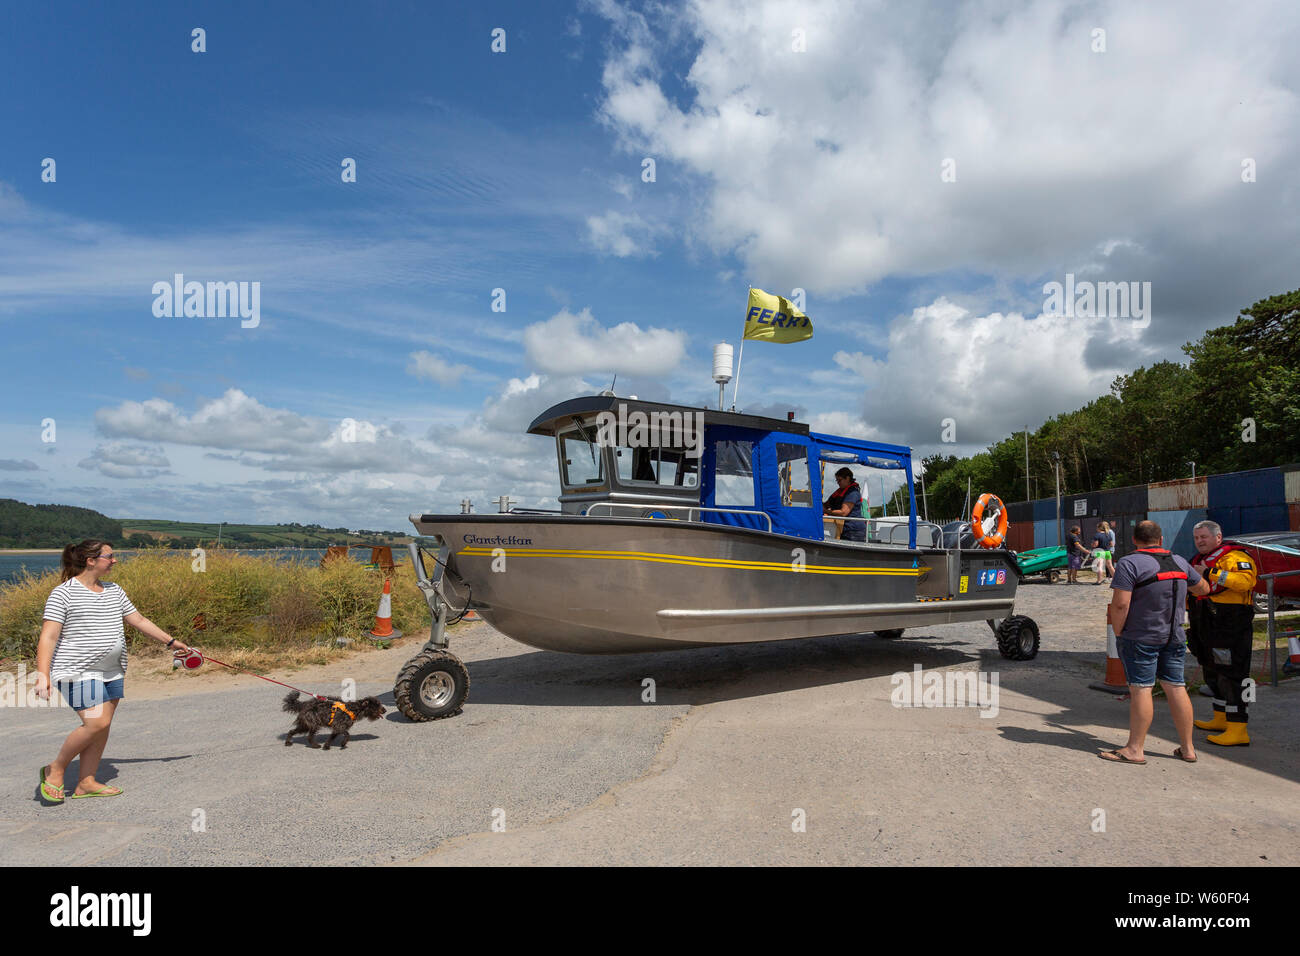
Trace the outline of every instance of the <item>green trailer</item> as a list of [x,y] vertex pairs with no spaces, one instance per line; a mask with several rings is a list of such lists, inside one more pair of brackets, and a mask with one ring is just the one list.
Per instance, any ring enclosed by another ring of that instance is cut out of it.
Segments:
[[1069,568],[1066,548],[1062,546],[1054,546],[1017,553],[1016,560],[1022,576],[1043,574],[1049,582],[1054,583],[1058,580],[1060,570]]

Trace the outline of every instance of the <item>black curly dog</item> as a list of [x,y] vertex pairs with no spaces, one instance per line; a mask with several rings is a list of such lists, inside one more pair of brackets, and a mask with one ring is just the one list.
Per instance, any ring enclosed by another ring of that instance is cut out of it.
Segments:
[[308,733],[308,746],[314,749],[321,749],[315,741],[316,733],[325,728],[331,733],[323,748],[328,751],[336,736],[343,736],[339,749],[345,749],[350,736],[350,730],[356,719],[364,718],[375,721],[387,712],[377,698],[372,696],[351,702],[345,702],[338,698],[298,700],[299,694],[295,691],[284,698],[283,710],[296,715],[296,721],[286,737],[285,746],[291,746],[294,734]]

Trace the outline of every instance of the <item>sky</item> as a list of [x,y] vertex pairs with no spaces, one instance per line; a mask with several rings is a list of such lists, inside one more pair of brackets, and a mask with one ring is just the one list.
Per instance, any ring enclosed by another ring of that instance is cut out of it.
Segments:
[[[800,289],[816,334],[802,344],[747,343],[735,400],[739,411],[805,420],[820,430],[912,446],[915,455],[968,453],[1106,394],[1116,376],[1165,358],[1258,300],[1299,286],[1300,9],[1289,3],[890,2],[492,3],[11,3],[0,19],[0,497],[93,508],[117,518],[299,523],[408,531],[410,512],[490,510],[501,493],[526,506],[555,506],[554,444],[523,432],[536,413],[563,399],[604,389],[693,405],[717,402],[710,361],[715,342],[739,345],[750,286],[791,297]],[[180,273],[188,283],[245,283],[247,316],[171,313],[156,290]],[[1050,304],[1049,286],[1123,282],[1138,295],[1089,315]]]

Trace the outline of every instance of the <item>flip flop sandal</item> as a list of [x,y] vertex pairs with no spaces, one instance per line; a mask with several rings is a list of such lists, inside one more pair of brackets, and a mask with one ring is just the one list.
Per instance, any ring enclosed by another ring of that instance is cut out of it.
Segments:
[[1118,749],[1112,750],[1099,752],[1098,756],[1102,759],[1114,762],[1137,765],[1144,765],[1148,762],[1144,760],[1133,760],[1124,756]]
[[71,795],[71,799],[99,797],[111,797],[123,794],[123,789],[108,785],[106,785],[98,790],[80,794],[75,793]]
[[49,768],[47,764],[40,769],[40,791],[42,798],[51,803],[63,803],[65,798],[64,788],[61,786],[55,786],[46,782],[46,778]]
[[1181,747],[1177,747],[1173,753],[1173,756],[1185,762],[1197,762],[1199,758],[1194,756],[1189,758],[1183,755]]

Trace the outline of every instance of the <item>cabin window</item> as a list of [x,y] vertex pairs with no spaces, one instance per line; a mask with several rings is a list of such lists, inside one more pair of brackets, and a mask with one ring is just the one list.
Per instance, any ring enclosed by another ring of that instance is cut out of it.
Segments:
[[565,485],[576,486],[599,484],[604,481],[601,449],[594,442],[588,440],[580,431],[570,431],[562,434],[560,438],[560,449],[563,481]]
[[813,504],[808,461],[808,451],[806,446],[779,442],[775,445],[777,450],[778,470],[782,506],[789,507],[811,508]]
[[730,441],[722,440],[715,443],[716,462],[714,503],[718,507],[754,507],[755,501],[752,463],[753,443],[746,441]]
[[653,447],[643,447],[635,448],[620,446],[615,448],[618,476],[621,482],[627,484],[643,483],[664,486],[693,488],[697,486],[699,458],[688,456],[684,449],[673,449]]

